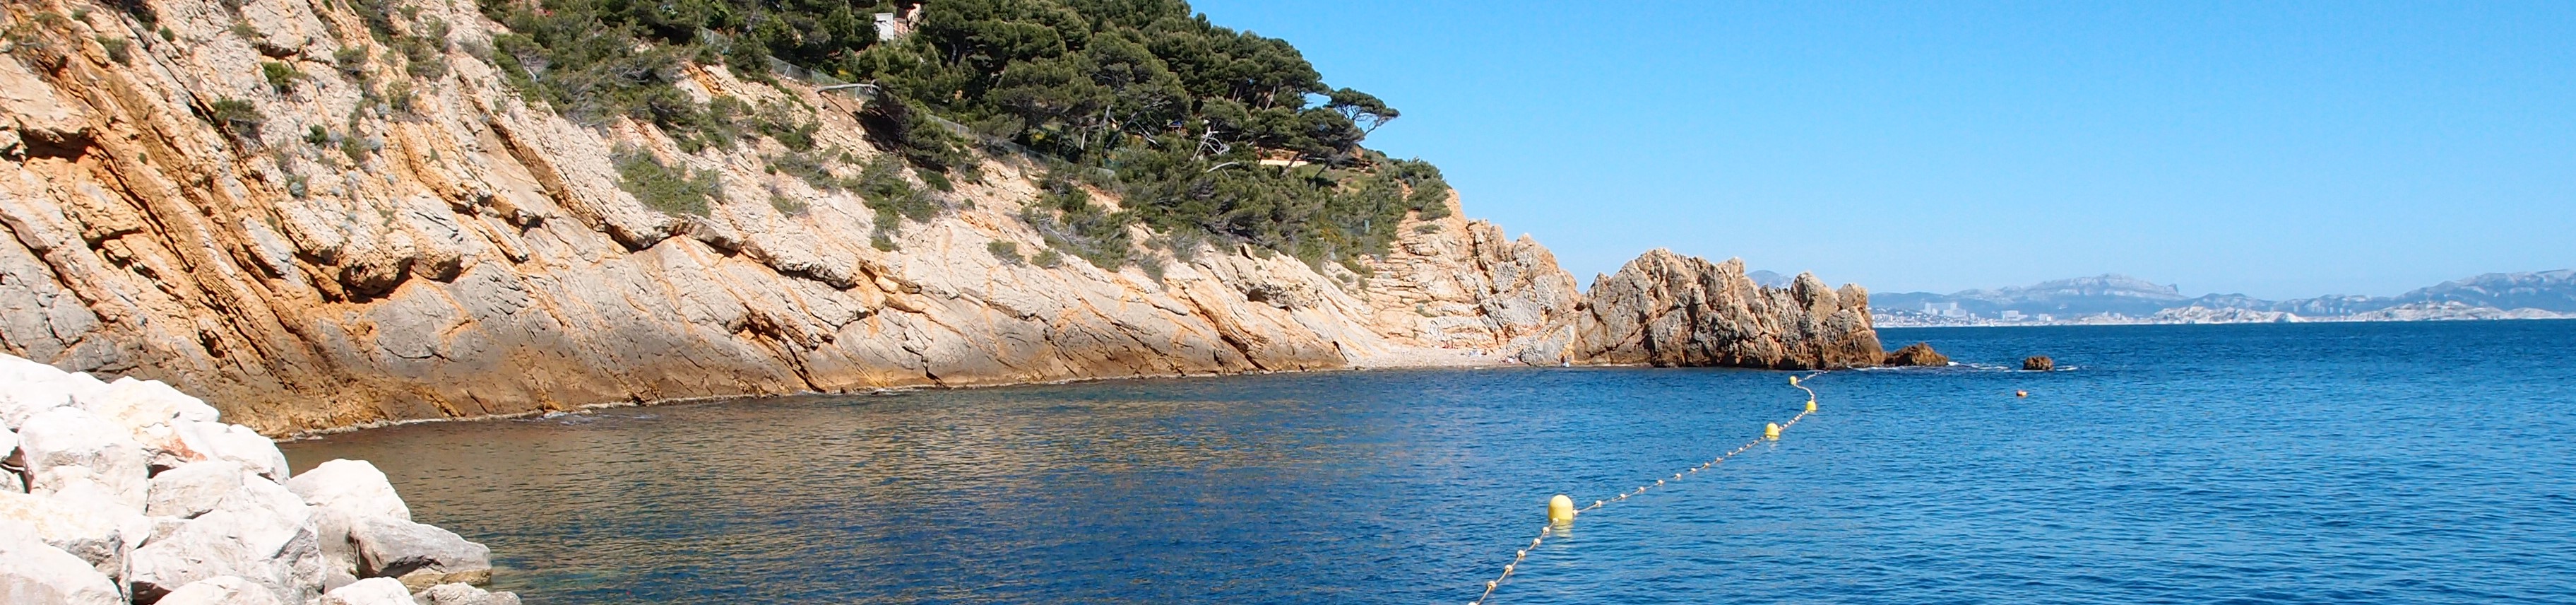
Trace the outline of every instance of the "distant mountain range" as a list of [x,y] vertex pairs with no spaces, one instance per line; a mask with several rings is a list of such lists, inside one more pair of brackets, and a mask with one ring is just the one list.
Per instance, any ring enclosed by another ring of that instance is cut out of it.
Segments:
[[2490,273],[2421,288],[2395,296],[2334,295],[2279,301],[2263,300],[2240,294],[2215,294],[2198,297],[2184,297],[2177,287],[2117,274],[2047,281],[2029,286],[1971,290],[1948,294],[1917,292],[1873,294],[1871,304],[1881,326],[2037,323],[2226,323],[2283,321],[2481,319],[2576,317],[2576,269],[2539,272]]

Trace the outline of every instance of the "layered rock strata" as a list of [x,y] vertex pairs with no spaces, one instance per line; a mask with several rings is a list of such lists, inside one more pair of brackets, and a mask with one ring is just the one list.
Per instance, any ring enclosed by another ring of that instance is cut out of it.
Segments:
[[216,409],[163,383],[122,378],[110,383],[12,356],[0,356],[1,474],[12,480],[0,485],[0,594],[13,603],[127,603],[172,605],[329,602],[343,587],[365,585],[379,592],[389,585],[405,605],[434,594],[459,602],[479,594],[485,603],[516,603],[510,593],[488,593],[470,585],[488,580],[491,568],[488,549],[445,530],[415,521],[384,475],[364,461],[333,460],[303,475],[289,476],[285,458],[271,441],[240,425],[222,423]]
[[[33,0],[0,6],[10,32],[0,71],[0,345],[0,349],[68,370],[163,380],[209,399],[226,417],[266,436],[403,419],[505,415],[679,398],[1436,363],[1635,363],[1789,368],[1876,364],[1877,350],[1858,288],[1831,291],[1808,276],[1784,291],[1750,284],[1740,266],[1652,253],[1584,295],[1543,246],[1457,214],[1405,222],[1392,252],[1369,260],[1367,275],[1239,245],[1136,246],[1137,263],[1111,268],[1031,259],[1050,244],[1021,211],[1037,201],[1040,167],[1014,157],[978,159],[974,179],[931,194],[942,212],[923,222],[876,212],[854,193],[817,188],[772,164],[790,151],[769,138],[690,152],[657,127],[624,119],[584,126],[523,100],[479,53],[502,31],[467,0],[414,0],[393,26],[406,39],[444,33],[443,69],[421,77],[344,5],[293,0],[139,0],[111,6],[83,1]],[[879,157],[856,120],[864,101],[791,81],[752,84],[717,66],[687,66],[681,93],[810,108],[815,149],[841,149],[859,164]],[[611,156],[620,148],[715,176],[719,194],[703,213],[655,211],[623,188]],[[407,95],[399,105],[381,98],[397,78]],[[1132,226],[1138,243],[1163,236]]]

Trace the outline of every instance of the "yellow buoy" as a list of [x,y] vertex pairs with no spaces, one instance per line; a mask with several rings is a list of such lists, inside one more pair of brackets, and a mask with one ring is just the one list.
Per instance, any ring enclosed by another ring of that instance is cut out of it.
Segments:
[[1549,521],[1552,525],[1567,525],[1574,521],[1576,514],[1571,498],[1559,493],[1549,501],[1547,514]]
[[1817,411],[1817,402],[1812,399],[1805,403],[1805,411],[1811,413]]
[[1799,380],[1797,376],[1793,375],[1789,377],[1789,383],[1795,386],[1799,384]]
[[1777,423],[1767,423],[1764,433],[1764,438],[1768,440],[1775,440],[1779,439],[1781,428]]

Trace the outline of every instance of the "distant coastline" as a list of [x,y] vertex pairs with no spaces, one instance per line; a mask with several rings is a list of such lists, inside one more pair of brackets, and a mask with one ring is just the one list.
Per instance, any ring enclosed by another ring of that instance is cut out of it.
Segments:
[[2258,299],[2240,294],[2214,294],[2186,298],[2177,287],[2116,274],[2048,281],[2033,285],[1942,294],[1915,291],[1872,295],[1873,324],[1879,327],[2194,324],[2424,321],[2576,318],[2576,269],[2525,273],[2489,273],[2426,287],[2394,296],[2333,295],[2278,301]]
[[2060,318],[2050,314],[2026,315],[2015,318],[1982,317],[1974,314],[1948,315],[1903,311],[1872,314],[1875,328],[1951,327],[2075,326],[2088,325],[2195,325],[2218,324],[2392,322],[2576,319],[2576,314],[2529,308],[2507,310],[2490,307],[2473,306],[2455,303],[2422,303],[2363,313],[2320,316],[2304,316],[2287,312],[2193,306],[2167,309],[2145,316],[2132,316],[2119,313],[2098,313]]

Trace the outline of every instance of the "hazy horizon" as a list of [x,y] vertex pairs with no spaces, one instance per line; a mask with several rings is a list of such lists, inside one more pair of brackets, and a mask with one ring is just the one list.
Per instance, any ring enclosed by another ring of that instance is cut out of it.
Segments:
[[2334,294],[2388,295],[2477,274],[2576,268],[2576,155],[2576,39],[2576,5],[2535,3],[2423,4],[1836,5],[1701,3],[1572,10],[1562,3],[1423,2],[1392,6],[1356,2],[1276,3],[1196,1],[1213,22],[1295,42],[1331,85],[1368,89],[1405,113],[1370,138],[1371,147],[1436,162],[1465,196],[1469,214],[1547,243],[1569,271],[1586,280],[1656,247],[1891,291],[1953,292],[2115,272],[2182,287],[2185,294],[2240,293],[2272,300]]

